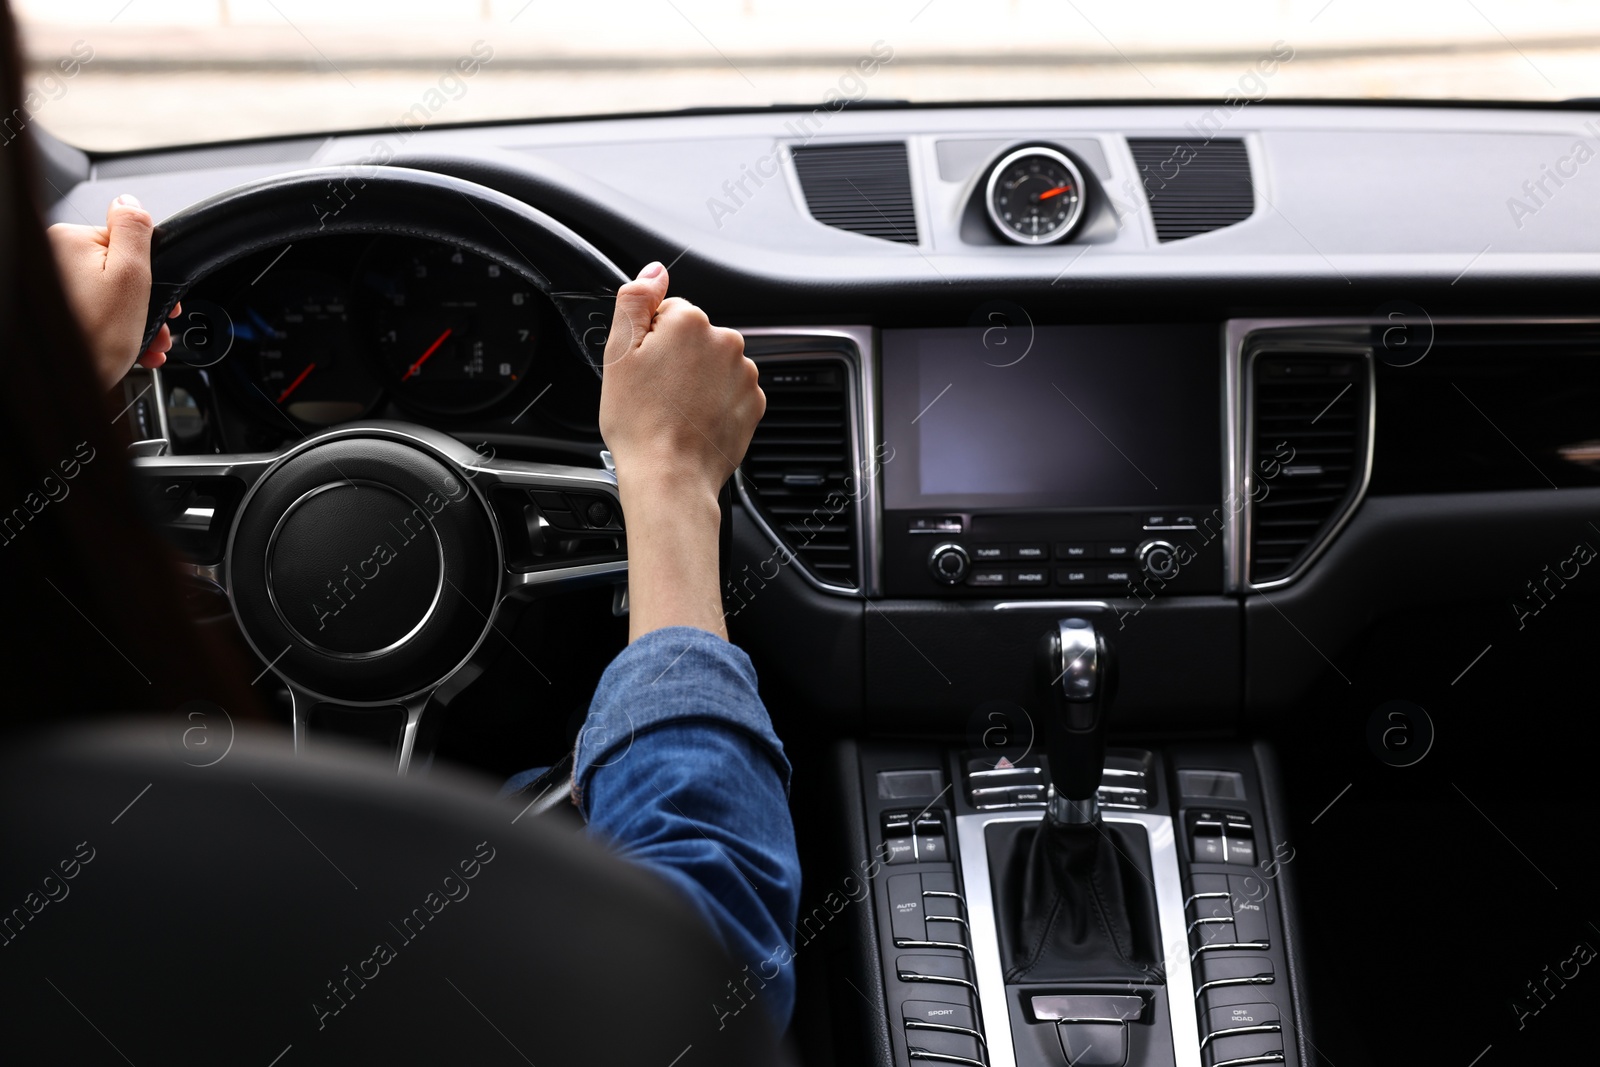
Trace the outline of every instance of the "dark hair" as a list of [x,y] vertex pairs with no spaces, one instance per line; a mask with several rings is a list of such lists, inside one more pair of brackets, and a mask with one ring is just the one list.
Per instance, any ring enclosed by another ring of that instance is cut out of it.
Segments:
[[[24,125],[21,134],[0,147],[0,403],[0,592],[7,615],[6,637],[0,641],[0,678],[5,686],[0,728],[43,724],[70,716],[120,710],[171,709],[196,698],[216,702],[236,717],[258,715],[243,658],[232,645],[200,630],[188,610],[175,559],[141,512],[126,458],[126,442],[113,425],[114,411],[101,391],[84,337],[68,306],[44,227],[36,192],[39,163],[31,127]],[[9,6],[0,1],[0,115],[24,119],[20,44]]]

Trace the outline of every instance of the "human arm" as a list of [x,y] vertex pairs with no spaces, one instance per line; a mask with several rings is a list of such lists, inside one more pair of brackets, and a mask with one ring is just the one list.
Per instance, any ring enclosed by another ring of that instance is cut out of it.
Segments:
[[715,930],[737,965],[728,981],[743,993],[716,1010],[733,1015],[754,998],[781,1031],[787,1024],[794,1002],[791,932],[798,907],[800,871],[787,795],[790,768],[758,693],[755,671],[742,651],[727,642],[719,589],[717,493],[743,454],[766,403],[738,333],[711,326],[703,312],[680,300],[666,298],[667,273],[655,263],[621,291],[605,360],[600,427],[616,463],[629,547],[630,643],[605,671],[575,749],[574,796],[594,832],[680,888]]
[[619,291],[615,319],[605,352],[600,417],[601,432],[615,460],[622,508],[628,525],[630,641],[665,626],[688,625],[727,637],[720,597],[717,545],[719,491],[741,459],[766,405],[754,363],[743,355],[743,338],[736,331],[712,326],[704,312],[680,298],[667,298],[668,273],[653,263]]

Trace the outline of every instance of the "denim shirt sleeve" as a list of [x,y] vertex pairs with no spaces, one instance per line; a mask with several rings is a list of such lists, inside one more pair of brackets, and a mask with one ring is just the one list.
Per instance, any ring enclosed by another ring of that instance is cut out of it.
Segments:
[[800,871],[787,795],[790,767],[758,694],[754,669],[744,652],[719,637],[697,628],[674,627],[650,632],[621,652],[604,672],[576,746],[573,793],[594,834],[610,841],[623,855],[654,870],[683,891],[715,931],[740,969],[731,975],[727,1000],[708,1006],[722,1020],[758,1003],[781,1032],[787,1028],[795,999],[791,934],[798,910]]

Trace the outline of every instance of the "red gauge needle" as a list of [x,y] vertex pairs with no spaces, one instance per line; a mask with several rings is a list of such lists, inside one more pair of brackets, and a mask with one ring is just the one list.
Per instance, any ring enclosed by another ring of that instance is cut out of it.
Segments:
[[453,328],[447,328],[441,334],[408,369],[401,379],[403,383],[417,373],[428,359],[436,352],[453,331]]
[[1048,190],[1038,195],[1040,200],[1047,199],[1069,191],[1071,186],[1061,185]]
[[300,386],[316,367],[316,363],[312,362],[306,366],[288,386],[281,392],[277,402],[281,404]]

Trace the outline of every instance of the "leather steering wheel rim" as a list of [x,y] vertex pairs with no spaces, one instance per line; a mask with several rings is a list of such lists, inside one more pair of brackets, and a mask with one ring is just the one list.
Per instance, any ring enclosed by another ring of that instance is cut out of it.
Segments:
[[557,306],[575,349],[598,374],[617,289],[629,279],[612,261],[577,233],[545,213],[499,191],[449,175],[391,166],[347,165],[301,170],[245,183],[183,208],[156,227],[152,244],[153,286],[141,352],[149,345],[178,301],[196,282],[219,269],[255,253],[292,242],[342,234],[393,235],[430,239],[466,248],[525,278]]

